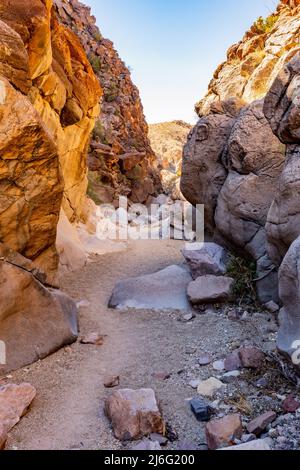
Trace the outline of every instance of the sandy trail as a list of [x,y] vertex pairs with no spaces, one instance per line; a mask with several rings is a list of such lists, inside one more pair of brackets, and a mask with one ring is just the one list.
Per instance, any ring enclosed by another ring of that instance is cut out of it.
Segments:
[[[144,387],[154,388],[161,403],[165,419],[179,432],[180,439],[191,441],[199,444],[204,442],[203,427],[193,418],[187,401],[196,394],[187,384],[188,380],[202,376],[207,379],[207,371],[198,368],[196,357],[202,350],[222,354],[230,341],[251,338],[254,326],[232,322],[215,314],[197,316],[194,322],[186,324],[178,321],[179,312],[130,311],[123,313],[107,309],[107,303],[115,283],[120,279],[154,272],[171,264],[183,262],[180,252],[183,242],[171,241],[142,241],[133,243],[127,251],[102,256],[79,272],[72,273],[64,278],[63,289],[76,300],[88,300],[91,306],[80,311],[80,334],[96,331],[108,335],[102,347],[77,343],[29,367],[13,373],[9,380],[15,382],[28,381],[37,388],[37,397],[31,410],[11,432],[7,449],[117,449],[123,446],[114,438],[103,412],[103,402],[109,391],[104,388],[103,383],[107,375],[121,375],[121,387],[137,388]],[[152,373],[166,370],[172,377],[166,381],[160,381],[153,378]]]

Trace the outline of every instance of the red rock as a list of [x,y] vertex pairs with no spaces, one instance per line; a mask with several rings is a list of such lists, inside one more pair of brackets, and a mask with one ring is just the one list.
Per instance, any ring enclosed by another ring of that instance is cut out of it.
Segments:
[[92,332],[84,336],[80,339],[80,342],[83,344],[90,344],[94,345],[101,346],[105,343],[104,342],[106,336],[101,334],[97,332]]
[[274,411],[269,411],[259,416],[253,420],[248,424],[247,429],[250,434],[254,434],[258,436],[264,432],[268,425],[275,421],[277,415]]
[[243,367],[247,368],[256,369],[260,369],[262,366],[265,359],[264,353],[257,348],[252,346],[244,346],[246,347],[242,347],[239,351],[239,356]]
[[243,429],[240,414],[233,414],[225,417],[221,419],[216,419],[209,422],[206,426],[206,433],[207,443],[209,450],[214,450],[234,444],[234,439],[240,439],[243,433]]
[[4,448],[7,437],[7,433],[20,421],[21,417],[25,415],[36,394],[36,389],[31,385],[27,383],[20,384],[22,385],[9,384],[0,387],[0,449]]
[[289,395],[284,401],[282,405],[283,410],[288,413],[295,413],[300,407],[300,402],[296,400],[294,396],[293,395]]
[[113,388],[119,386],[120,382],[120,377],[118,376],[114,376],[112,377],[108,377],[105,379],[104,386],[106,388]]
[[242,367],[242,365],[239,354],[239,353],[238,349],[237,351],[234,351],[226,357],[225,362],[225,369],[228,373],[229,372],[241,369]]
[[105,413],[111,422],[114,432],[116,438],[122,441],[133,440],[137,440],[154,433],[163,434],[164,430],[164,425],[162,417],[158,407],[154,391],[150,389],[133,390],[125,389],[113,392],[107,399],[105,403]]
[[160,371],[162,372],[157,372],[152,375],[154,379],[163,381],[168,380],[171,376],[171,374],[166,372]]

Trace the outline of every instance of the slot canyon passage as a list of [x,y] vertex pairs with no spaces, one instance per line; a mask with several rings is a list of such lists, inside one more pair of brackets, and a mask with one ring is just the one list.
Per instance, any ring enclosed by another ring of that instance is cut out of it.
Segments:
[[[300,55],[300,0],[281,0],[274,12],[265,18],[259,17],[238,43],[229,48],[226,59],[215,72],[204,97],[195,105],[198,118],[196,126],[180,120],[147,125],[140,96],[129,71],[110,41],[102,36],[90,8],[76,0],[17,0],[0,0],[0,449],[13,450],[217,450],[300,450]],[[198,224],[203,208],[205,241],[199,244]],[[106,235],[126,231],[131,237]],[[126,199],[129,210],[117,205]],[[147,239],[150,227],[155,239]]]

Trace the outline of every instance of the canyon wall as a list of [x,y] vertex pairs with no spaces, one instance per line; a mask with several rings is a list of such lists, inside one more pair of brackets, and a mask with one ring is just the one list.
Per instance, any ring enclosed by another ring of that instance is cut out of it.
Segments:
[[276,12],[265,19],[259,18],[240,42],[229,49],[226,62],[220,65],[215,73],[207,94],[196,106],[200,120],[191,132],[184,150],[181,184],[183,195],[194,204],[205,204],[206,226],[207,234],[239,255],[256,261],[257,269],[256,285],[259,299],[263,303],[274,300],[283,304],[278,344],[279,349],[291,358],[297,347],[295,341],[300,339],[299,300],[300,276],[296,257],[299,250],[300,226],[299,222],[300,204],[298,182],[300,178],[299,162],[300,62],[300,0],[286,0],[280,2]]
[[7,363],[2,369],[7,370],[27,364],[49,353],[76,338],[76,306],[71,300],[50,286],[56,285],[56,274],[58,263],[56,245],[57,225],[62,208],[71,222],[85,221],[87,206],[87,150],[90,135],[99,112],[99,101],[101,94],[99,82],[76,35],[59,22],[53,8],[52,0],[22,0],[15,2],[0,0],[0,217],[0,339],[7,344]]
[[133,202],[145,203],[152,196],[161,190],[159,175],[155,167],[156,159],[148,138],[148,128],[143,113],[143,109],[138,90],[132,82],[129,70],[119,57],[111,41],[103,38],[96,24],[96,20],[90,13],[90,8],[86,7],[76,0],[55,0],[56,11],[62,23],[72,29],[79,37],[84,47],[94,71],[100,82],[104,92],[101,107],[101,115],[96,124],[89,150],[89,194],[96,203],[109,202],[117,202],[119,194],[128,196]]

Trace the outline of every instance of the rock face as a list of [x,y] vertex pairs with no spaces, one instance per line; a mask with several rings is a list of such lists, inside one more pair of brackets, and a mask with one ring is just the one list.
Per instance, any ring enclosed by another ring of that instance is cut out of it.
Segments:
[[164,310],[170,309],[183,310],[189,310],[190,308],[186,295],[186,289],[189,283],[192,279],[188,271],[180,266],[174,265],[156,273],[126,280],[118,282],[115,287],[109,302],[109,307],[124,310],[131,308],[135,309]]
[[59,22],[55,13],[52,0],[23,0],[13,5],[9,0],[2,0],[0,8],[0,188],[0,291],[0,339],[6,343],[7,363],[1,370],[11,370],[32,362],[75,340],[77,335],[76,305],[60,292],[49,288],[56,285],[58,258],[56,247],[57,226],[62,206],[69,221],[86,221],[86,202],[87,176],[86,151],[90,135],[99,112],[99,103],[101,88],[78,37]]
[[[256,101],[249,105],[241,108],[235,117],[228,118],[228,114],[217,114],[221,132],[216,127],[215,132],[208,131],[199,143],[199,132],[207,128],[207,123],[216,118],[215,108],[227,113],[228,102],[212,105],[212,113],[200,119],[185,147],[181,185],[183,193],[192,204],[205,204],[205,221],[206,231],[220,243],[230,248],[237,254],[253,258],[257,264],[257,289],[260,300],[265,303],[272,299],[276,301],[278,297],[277,284],[277,273],[267,251],[267,239],[265,226],[267,222],[268,212],[274,198],[278,181],[285,159],[285,147],[274,135],[263,113],[263,101]],[[230,100],[230,104],[235,104],[234,110],[239,109],[239,103]],[[221,122],[227,126],[224,134]],[[218,149],[214,149],[217,141],[219,144]],[[195,161],[198,162],[196,172]]]
[[119,194],[129,196],[133,202],[143,203],[161,187],[159,178],[155,168],[155,156],[148,139],[148,128],[143,114],[143,110],[138,90],[132,83],[129,70],[121,60],[115,50],[111,41],[103,38],[96,24],[96,20],[90,13],[90,9],[76,0],[54,0],[55,9],[58,16],[63,23],[78,34],[95,72],[99,79],[104,92],[101,108],[101,116],[94,129],[93,140],[90,145],[89,160],[90,175],[89,194],[97,203],[115,201]]
[[64,345],[74,342],[77,337],[77,309],[75,303],[67,296],[61,292],[44,286],[45,275],[37,270],[32,262],[0,244],[0,339],[5,343],[6,351],[6,364],[0,365],[0,374],[25,366],[54,352]]
[[162,183],[164,192],[170,195],[174,200],[181,199],[182,195],[180,189],[180,181],[182,157],[182,150],[192,126],[182,121],[173,121],[171,122],[167,122],[149,125],[149,136],[152,148],[155,152],[161,172]]
[[299,288],[300,274],[300,236],[291,246],[279,270],[279,292],[283,307],[280,312],[280,328],[277,343],[279,350],[290,358],[300,371],[300,356],[299,352],[300,346],[299,340],[300,336],[300,313],[299,309],[300,301],[300,292]]
[[298,121],[299,117],[300,77],[300,53],[298,53],[285,67],[278,76],[265,100],[264,110],[267,118],[275,134],[279,137],[281,141],[287,144],[287,152],[285,165],[279,180],[279,187],[268,216],[268,221],[267,228],[270,254],[276,263],[280,264],[289,247],[296,239],[300,234],[300,207],[298,195],[299,187],[299,171],[300,135]]
[[281,0],[275,13],[265,19],[259,18],[239,43],[232,46],[228,51],[226,61],[218,67],[210,84],[207,96],[196,105],[196,110],[200,116],[208,112],[212,102],[225,100],[234,96],[241,98],[248,103],[263,98],[270,88],[277,75],[282,68],[299,50],[299,43],[298,39],[300,22],[300,5],[299,0]]
[[105,406],[105,411],[107,416],[111,422],[114,432],[116,438],[123,441],[132,440],[137,440],[150,435],[152,433],[163,434],[164,428],[164,424],[156,400],[155,395],[153,390],[149,389],[134,390],[124,389],[112,393],[106,401]]
[[205,213],[205,227],[208,232],[213,232],[215,227],[214,215],[219,194],[227,176],[227,172],[221,161],[221,157],[238,113],[242,105],[239,101],[231,100],[218,106],[213,106],[209,115],[200,119],[198,123],[188,136],[188,141],[184,148],[181,181],[181,191],[185,198],[192,204],[203,204]]

